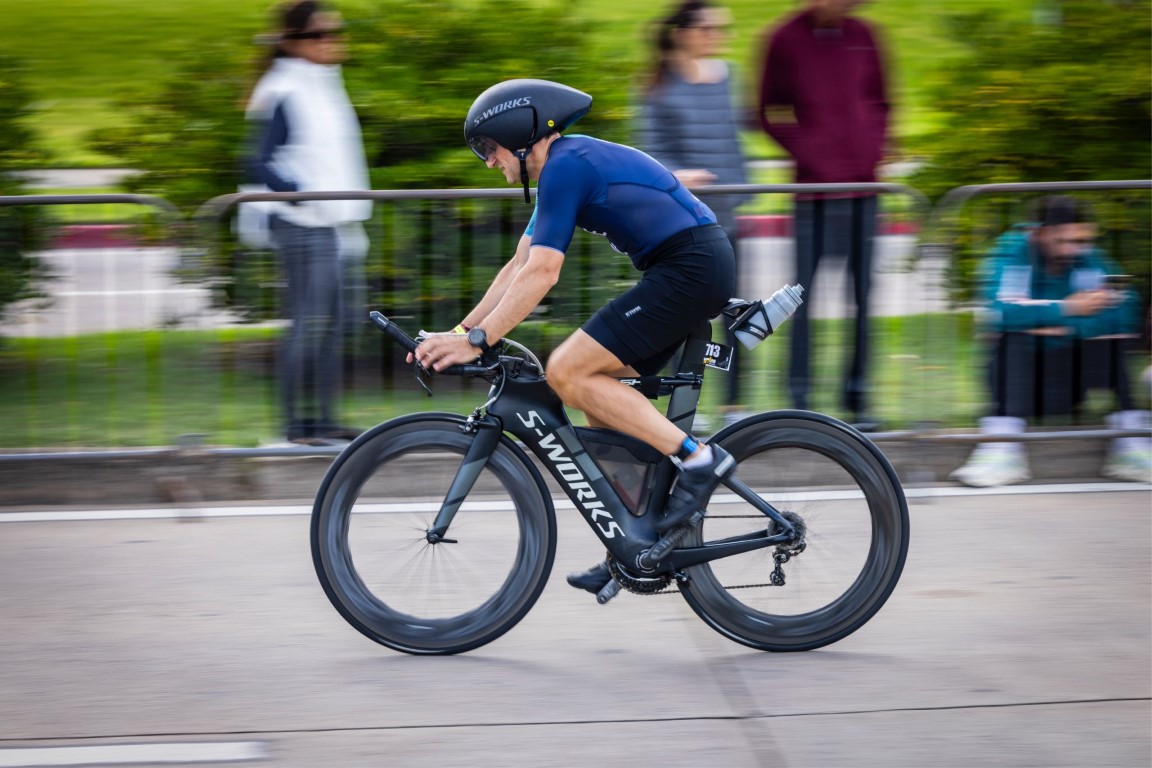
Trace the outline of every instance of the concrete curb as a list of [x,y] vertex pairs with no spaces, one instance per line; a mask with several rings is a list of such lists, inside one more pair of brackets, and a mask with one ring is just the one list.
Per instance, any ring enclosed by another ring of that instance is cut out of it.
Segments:
[[[41,454],[27,460],[0,462],[0,513],[6,508],[61,505],[169,504],[192,505],[240,500],[259,502],[311,502],[334,455],[238,456],[176,449],[169,451],[113,454],[109,457]],[[910,487],[949,483],[948,474],[966,462],[975,434],[962,442],[959,433],[948,440],[888,439],[877,435],[877,443],[897,470],[903,483]],[[1031,440],[1027,446],[1034,482],[1105,482],[1099,471],[1106,457],[1106,438]],[[560,489],[542,472],[556,493]]]

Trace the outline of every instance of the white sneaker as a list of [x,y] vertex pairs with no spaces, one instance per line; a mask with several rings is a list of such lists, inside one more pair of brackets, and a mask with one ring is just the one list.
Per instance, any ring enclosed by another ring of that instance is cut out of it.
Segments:
[[982,450],[983,445],[974,450],[967,463],[950,474],[951,478],[969,487],[989,487],[1015,484],[1032,479],[1024,452],[1014,452],[999,450]]
[[1144,450],[1126,450],[1110,453],[1108,458],[1101,471],[1103,476],[1129,482],[1152,483],[1152,451]]

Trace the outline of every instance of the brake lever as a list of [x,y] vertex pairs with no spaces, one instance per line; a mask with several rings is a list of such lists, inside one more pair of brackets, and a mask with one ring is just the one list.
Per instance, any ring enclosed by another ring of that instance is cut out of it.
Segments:
[[[415,379],[424,390],[428,397],[433,397],[433,393],[426,381],[431,381],[432,372],[425,368],[413,354],[413,364]],[[427,332],[421,330],[414,339],[418,345],[426,338]]]
[[431,379],[431,373],[418,362],[414,362],[413,366],[416,380],[424,390],[428,397],[433,397],[433,392],[425,381]]

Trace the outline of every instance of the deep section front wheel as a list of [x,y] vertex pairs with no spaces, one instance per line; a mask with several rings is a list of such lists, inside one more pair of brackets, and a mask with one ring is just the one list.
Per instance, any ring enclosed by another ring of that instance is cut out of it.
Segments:
[[[739,461],[735,475],[777,510],[800,522],[805,531],[804,547],[765,548],[688,568],[680,591],[696,613],[721,634],[746,645],[766,651],[804,651],[828,645],[856,631],[876,613],[889,597],[901,574],[910,538],[906,499],[893,469],[878,448],[860,433],[829,417],[803,411],[778,411],[751,418],[717,434],[714,439]],[[712,495],[705,520],[683,544],[697,547],[706,542],[762,531],[777,533],[774,522],[723,485]]]
[[523,452],[504,436],[500,440],[441,542],[431,544],[427,535],[473,438],[462,430],[463,418],[446,414],[418,414],[382,424],[361,436],[338,457],[328,471],[314,505],[311,530],[312,553],[317,574],[331,602],[350,624],[372,640],[394,649],[415,654],[449,654],[467,651],[495,640],[521,620],[539,596],[550,573],[556,546],[556,523],[551,499],[539,474]]

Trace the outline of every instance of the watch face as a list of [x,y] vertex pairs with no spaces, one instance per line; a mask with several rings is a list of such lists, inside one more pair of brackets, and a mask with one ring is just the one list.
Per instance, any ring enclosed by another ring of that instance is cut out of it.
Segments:
[[474,328],[468,331],[467,337],[470,344],[480,348],[483,350],[487,348],[487,339],[484,330],[479,328]]

